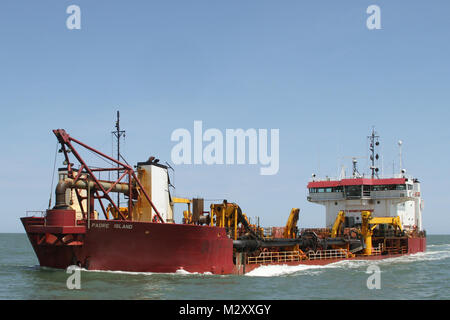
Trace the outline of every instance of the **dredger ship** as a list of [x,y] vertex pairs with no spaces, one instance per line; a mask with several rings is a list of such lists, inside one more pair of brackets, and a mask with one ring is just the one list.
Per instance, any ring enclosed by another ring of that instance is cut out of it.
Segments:
[[[55,190],[55,205],[41,214],[20,218],[41,266],[64,269],[73,264],[89,270],[172,273],[182,270],[193,273],[230,274],[244,274],[263,265],[323,265],[343,260],[366,259],[380,259],[425,251],[426,236],[422,226],[422,203],[419,180],[406,176],[404,170],[390,178],[379,178],[375,162],[378,156],[374,151],[379,142],[374,130],[369,138],[372,164],[370,176],[359,175],[355,158],[351,177],[317,179],[314,174],[308,185],[308,201],[326,206],[326,228],[302,229],[297,227],[300,209],[293,208],[284,227],[263,228],[249,219],[242,211],[238,204],[224,200],[205,208],[205,200],[171,197],[168,167],[153,157],[132,167],[124,161],[109,156],[72,137],[63,129],[52,130],[60,145],[59,152],[64,155],[64,167],[59,169],[59,180]],[[86,163],[78,149],[85,149],[111,163],[109,167],[95,167]],[[181,221],[176,224],[174,217],[174,205],[186,206]],[[127,206],[120,206],[117,196],[121,194]],[[100,179],[113,173],[118,179]]]

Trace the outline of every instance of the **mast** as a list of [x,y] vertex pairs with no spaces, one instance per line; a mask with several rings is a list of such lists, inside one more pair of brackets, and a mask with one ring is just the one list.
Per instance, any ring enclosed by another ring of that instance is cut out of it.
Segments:
[[[112,131],[112,132],[116,138],[117,142],[117,161],[120,162],[120,156],[121,158],[120,151],[120,139],[122,136],[125,137],[125,130],[120,130],[120,114],[118,110],[117,113],[117,118],[115,128],[116,126],[116,131]],[[117,193],[117,207],[120,208],[120,193]],[[117,170],[117,179],[121,178],[120,177],[120,170]],[[120,167],[118,164],[118,168]]]
[[372,127],[372,132],[370,136],[368,136],[368,137],[370,144],[369,149],[371,154],[370,156],[371,164],[370,168],[371,170],[371,174],[372,180],[376,175],[378,179],[378,173],[379,169],[375,165],[375,160],[379,160],[379,156],[378,153],[375,153],[375,147],[379,146],[379,137],[375,131],[374,127]]

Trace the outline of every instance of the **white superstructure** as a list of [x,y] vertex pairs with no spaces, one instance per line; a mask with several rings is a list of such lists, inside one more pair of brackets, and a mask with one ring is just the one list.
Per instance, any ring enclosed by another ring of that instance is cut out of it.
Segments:
[[346,214],[346,226],[350,227],[361,222],[361,211],[372,211],[374,217],[400,217],[402,224],[405,229],[410,229],[417,228],[420,232],[422,229],[422,218],[423,202],[420,191],[420,183],[417,179],[402,177],[400,178],[377,179],[367,178],[353,178],[337,180],[311,181],[308,185],[309,194],[308,201],[323,204],[326,208],[326,226],[331,227],[336,219],[338,212],[343,210]]
[[339,211],[345,211],[345,227],[351,227],[361,223],[361,211],[372,211],[373,217],[400,217],[404,229],[422,231],[422,219],[423,201],[421,197],[420,183],[418,179],[405,175],[404,170],[400,173],[388,178],[378,178],[378,169],[375,165],[375,161],[379,158],[375,151],[375,146],[379,145],[378,138],[373,131],[369,137],[372,164],[370,168],[372,174],[367,177],[361,176],[357,171],[355,158],[353,161],[353,175],[347,178],[333,179],[316,179],[314,174],[312,179],[308,184],[308,201],[324,205],[326,209],[326,226],[331,229]]

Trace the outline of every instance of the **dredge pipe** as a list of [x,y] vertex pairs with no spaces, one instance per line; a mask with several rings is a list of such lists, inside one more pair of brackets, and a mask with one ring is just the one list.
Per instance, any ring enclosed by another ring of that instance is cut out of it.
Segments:
[[282,247],[298,245],[303,245],[303,239],[286,239],[281,239],[259,240],[252,239],[244,240],[233,240],[233,247],[238,251],[252,251],[256,250],[260,248],[271,247]]
[[[301,246],[312,247],[318,245],[320,245],[326,248],[331,245],[343,245],[348,244],[349,240],[341,238],[336,238],[318,239],[317,243],[311,239],[305,239],[299,238],[293,239],[281,238],[276,239],[264,240],[247,239],[245,240],[233,240],[233,246],[236,250],[240,252],[247,251],[254,251],[260,248],[273,247],[285,247],[297,245]],[[359,242],[359,240],[355,240],[354,242]],[[353,240],[349,242],[353,244]]]
[[[96,186],[95,182],[91,181],[79,180],[74,183],[74,179],[68,178],[59,181],[57,186],[55,190],[55,204],[54,209],[67,209],[69,206],[66,201],[66,190],[70,188],[83,189],[88,189],[94,190]],[[111,192],[117,192],[127,194],[129,193],[129,185],[126,183],[117,183],[116,185],[110,182],[100,181],[100,183],[105,190],[109,190],[112,186]]]

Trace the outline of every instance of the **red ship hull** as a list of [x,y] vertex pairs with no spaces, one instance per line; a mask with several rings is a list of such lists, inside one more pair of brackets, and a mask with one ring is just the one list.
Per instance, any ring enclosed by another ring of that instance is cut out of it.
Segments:
[[221,274],[228,274],[233,273],[233,241],[226,236],[225,229],[216,227],[144,222],[128,222],[99,220],[91,221],[89,229],[86,225],[73,227],[55,226],[44,226],[44,218],[33,218],[21,219],[34,250],[41,266],[57,268],[66,268],[71,265],[77,264],[89,270],[114,270],[138,272],[164,272],[171,273],[181,269],[190,272]]
[[[262,264],[247,264],[236,267],[233,261],[233,241],[228,238],[224,228],[178,224],[165,224],[146,222],[133,222],[98,220],[91,221],[89,229],[86,225],[70,226],[46,226],[44,218],[30,217],[20,218],[41,266],[64,269],[71,265],[77,264],[89,270],[98,270],[173,273],[179,270],[190,272],[218,274],[241,274],[249,272]],[[269,263],[273,265],[324,265],[344,260],[375,260],[399,256],[401,255],[381,255],[377,256],[359,257],[342,259],[307,260],[277,263]],[[426,238],[409,238],[407,255],[425,251],[426,247]]]

